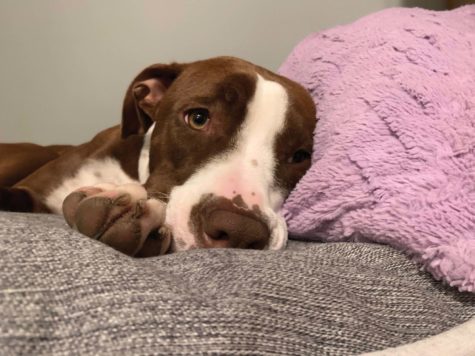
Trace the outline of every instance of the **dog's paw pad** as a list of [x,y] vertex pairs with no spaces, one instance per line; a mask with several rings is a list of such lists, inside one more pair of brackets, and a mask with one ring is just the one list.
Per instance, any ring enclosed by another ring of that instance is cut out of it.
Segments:
[[75,224],[75,215],[79,205],[87,196],[84,192],[77,191],[68,195],[64,201],[62,207],[63,215],[65,219],[69,226],[73,227]]
[[[68,224],[86,236],[96,239],[126,254],[141,257],[155,256],[166,253],[170,245],[171,234],[167,233],[162,236],[160,232],[164,219],[165,212],[163,203],[159,204],[155,201],[142,199],[143,194],[134,197],[133,195],[118,189],[110,190],[94,189],[81,189],[70,194],[63,202],[63,213]],[[156,238],[154,238],[154,230],[156,230]]]
[[84,199],[79,205],[75,214],[75,227],[82,233],[92,238],[99,239],[104,232],[111,223],[111,220],[114,219],[114,215],[120,214],[120,207],[114,205],[112,199],[100,196],[94,196]]
[[92,187],[84,187],[71,193],[67,196],[63,202],[62,207],[63,217],[64,215],[65,219],[69,226],[74,227],[75,225],[76,213],[79,206],[83,200],[89,197],[100,193],[104,191],[98,188]]

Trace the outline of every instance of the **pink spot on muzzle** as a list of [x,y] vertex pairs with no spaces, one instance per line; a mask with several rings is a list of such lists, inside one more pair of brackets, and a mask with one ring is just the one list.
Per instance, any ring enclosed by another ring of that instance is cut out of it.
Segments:
[[238,179],[235,177],[238,175],[228,175],[217,182],[214,188],[212,193],[217,196],[221,196],[227,198],[231,200],[237,196],[241,196],[245,203],[250,207],[254,206],[252,205],[262,206],[264,200],[261,192],[263,187],[258,187],[255,182],[251,182],[247,179],[242,178]]

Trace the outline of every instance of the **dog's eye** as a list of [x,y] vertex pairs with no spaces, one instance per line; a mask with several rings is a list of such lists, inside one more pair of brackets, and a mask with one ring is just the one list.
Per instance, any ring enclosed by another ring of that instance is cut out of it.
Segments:
[[295,151],[293,155],[293,156],[288,159],[288,163],[300,163],[311,158],[311,153],[303,149],[298,149],[300,150]]
[[202,129],[208,124],[209,120],[209,111],[206,109],[199,108],[197,109],[191,109],[185,112],[185,116],[184,118],[186,123],[192,128],[196,130],[200,130]]

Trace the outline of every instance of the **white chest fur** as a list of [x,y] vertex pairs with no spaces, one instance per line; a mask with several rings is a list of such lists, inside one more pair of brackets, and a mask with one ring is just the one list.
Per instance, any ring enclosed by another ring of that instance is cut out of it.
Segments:
[[82,187],[95,185],[105,183],[109,183],[117,185],[132,183],[138,183],[138,182],[125,173],[117,160],[111,158],[99,159],[101,160],[91,159],[86,161],[73,176],[65,178],[61,184],[57,187],[46,197],[45,202],[48,208],[50,208],[55,214],[62,214],[62,204],[65,198],[73,191]]
[[155,126],[155,122],[148,130],[145,136],[139,159],[138,166],[138,170],[139,180],[141,184],[144,184],[147,180],[149,176],[149,160],[150,154],[151,136]]
[[138,163],[138,171],[139,181],[132,178],[124,172],[119,162],[113,158],[95,159],[90,159],[86,161],[72,177],[66,177],[61,184],[52,191],[45,199],[45,203],[55,214],[62,214],[62,204],[65,198],[72,192],[77,189],[88,186],[107,183],[115,185],[121,185],[131,183],[144,184],[148,178],[149,174],[149,158],[151,135],[153,131],[155,124],[150,127],[145,136]]

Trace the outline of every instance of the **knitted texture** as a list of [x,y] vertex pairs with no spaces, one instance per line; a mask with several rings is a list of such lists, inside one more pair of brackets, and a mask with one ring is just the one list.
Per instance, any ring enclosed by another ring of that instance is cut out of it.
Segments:
[[328,244],[291,242],[287,251],[265,251],[226,249],[198,250],[144,259],[133,259],[70,229],[60,216],[0,213],[0,355],[217,355],[351,355],[399,345],[439,333],[465,321],[475,314],[475,295],[445,288],[419,269],[401,253],[387,246],[349,243]]
[[283,210],[292,236],[322,241],[369,241],[388,244],[411,255],[438,279],[442,279],[463,291],[475,291],[475,5],[444,12],[400,8],[385,10],[366,17],[352,24],[310,35],[297,46],[280,69],[280,73],[303,84],[311,93],[317,106],[319,121],[317,126],[312,167],[288,199]]
[[59,216],[0,213],[0,355],[111,354],[195,355],[200,354],[235,355],[348,355],[399,345],[439,333],[468,319],[475,314],[475,296],[469,293],[458,294],[435,282],[399,252],[385,246],[352,243],[326,244],[291,242],[288,250],[279,251],[255,251],[230,249],[198,250],[145,259],[134,259],[72,231]]

